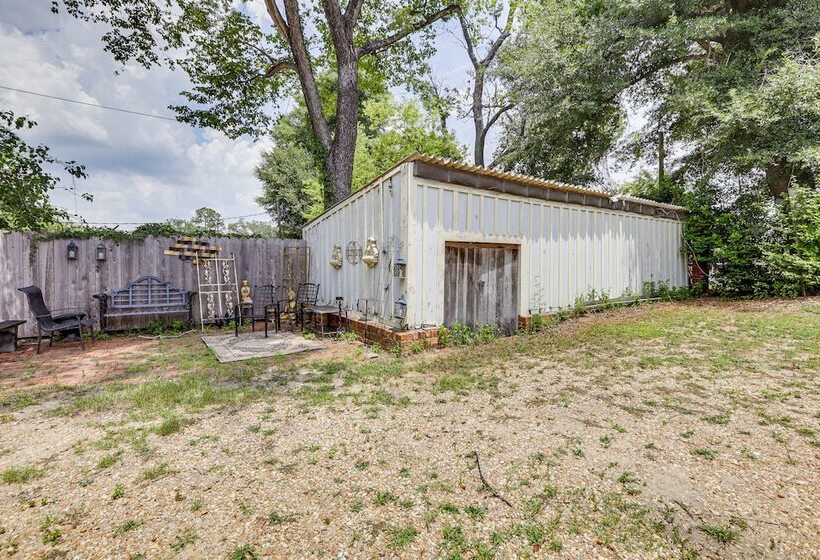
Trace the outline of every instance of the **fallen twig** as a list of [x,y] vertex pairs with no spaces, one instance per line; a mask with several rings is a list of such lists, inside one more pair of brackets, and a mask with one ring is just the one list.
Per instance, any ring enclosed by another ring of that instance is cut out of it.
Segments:
[[[678,500],[673,498],[672,502],[675,504],[682,510],[691,518],[694,519],[696,518],[688,508],[687,506]],[[702,521],[699,516],[698,515],[698,519]]]
[[493,497],[497,498],[503,502],[511,508],[513,508],[513,504],[498,492],[486,479],[483,474],[480,461],[479,454],[477,451],[473,451],[478,471],[480,478],[483,484],[490,492]]

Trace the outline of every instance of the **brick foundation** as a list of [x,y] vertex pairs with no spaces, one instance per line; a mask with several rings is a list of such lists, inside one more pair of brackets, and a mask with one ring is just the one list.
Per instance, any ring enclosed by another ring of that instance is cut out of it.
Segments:
[[[424,348],[434,347],[438,345],[438,328],[420,329],[400,331],[374,321],[365,322],[351,317],[342,318],[342,327],[346,330],[354,333],[364,340],[380,344],[384,349],[392,349],[398,346],[404,351],[415,345]],[[332,315],[331,320],[331,326],[337,326],[338,318]]]

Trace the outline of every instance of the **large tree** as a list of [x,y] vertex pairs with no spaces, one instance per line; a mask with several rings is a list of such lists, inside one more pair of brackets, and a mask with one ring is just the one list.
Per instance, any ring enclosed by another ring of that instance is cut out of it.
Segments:
[[[35,146],[29,145],[20,135],[20,131],[34,127],[37,123],[23,116],[15,116],[11,111],[0,111],[0,230],[43,230],[68,217],[66,212],[52,204],[49,195],[59,185],[59,179],[50,169],[61,168],[73,178],[85,178],[85,167],[73,161],[63,162],[54,157],[46,146],[41,145]],[[92,196],[82,193],[83,198],[90,201]]]
[[[254,15],[251,2],[220,0],[58,0],[53,3],[55,12],[61,4],[72,16],[108,25],[102,41],[118,62],[134,61],[148,67],[163,63],[186,70],[194,89],[182,93],[191,105],[174,107],[181,120],[222,130],[230,136],[266,134],[272,121],[270,107],[298,90],[304,102],[312,131],[322,149],[328,201],[336,201],[350,194],[359,117],[360,69],[364,66],[377,68],[384,75],[398,78],[418,68],[430,52],[429,40],[433,23],[456,13],[459,6],[435,0],[348,0],[346,5],[334,0],[264,0],[267,22]],[[330,110],[323,105],[317,73],[330,70],[335,74],[335,106]]]
[[513,107],[497,80],[493,80],[493,70],[498,60],[499,52],[511,35],[517,16],[521,9],[521,2],[515,0],[508,2],[501,0],[479,0],[471,4],[469,8],[461,11],[458,18],[464,45],[473,69],[471,78],[469,108],[466,114],[473,120],[474,136],[473,160],[475,165],[485,166],[485,144],[489,131],[502,115]]
[[794,181],[815,186],[818,169],[820,113],[817,109],[817,33],[820,28],[820,3],[815,0],[695,0],[651,1],[547,0],[532,27],[509,54],[505,68],[509,86],[521,100],[512,123],[506,127],[499,156],[505,166],[527,172],[574,180],[593,180],[597,163],[612,152],[623,132],[626,116],[637,107],[645,123],[640,131],[621,142],[619,156],[637,159],[657,159],[662,138],[675,158],[669,164],[673,173],[693,184],[698,181],[730,181],[755,179],[775,197],[782,196]]
[[[352,174],[352,188],[357,191],[403,158],[414,152],[421,152],[439,156],[460,159],[463,154],[450,130],[440,130],[438,119],[413,100],[398,101],[375,81],[364,92]],[[321,197],[322,171],[321,149],[313,139],[306,109],[301,105],[280,118],[272,130],[273,148],[265,152],[255,172],[263,187],[263,194],[256,201],[266,209],[278,225],[281,237],[298,237],[301,225],[321,212],[324,207]]]

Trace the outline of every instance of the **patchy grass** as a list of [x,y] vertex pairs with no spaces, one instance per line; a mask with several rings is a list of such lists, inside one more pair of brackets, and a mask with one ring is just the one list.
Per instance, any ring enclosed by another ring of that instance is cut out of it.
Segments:
[[[358,557],[435,555],[444,558],[526,558],[610,555],[659,558],[752,557],[765,549],[773,556],[803,556],[811,540],[809,512],[820,508],[817,496],[802,494],[799,509],[786,500],[762,520],[739,516],[772,498],[771,479],[781,480],[776,492],[806,489],[790,484],[819,469],[820,386],[815,373],[820,365],[820,304],[800,302],[697,302],[643,306],[552,322],[530,332],[475,345],[420,352],[401,359],[386,351],[369,360],[358,345],[345,342],[315,354],[219,366],[196,337],[161,341],[157,352],[123,364],[128,376],[120,381],[64,390],[0,391],[0,457],[7,500],[0,500],[0,519],[15,519],[14,527],[0,537],[1,548],[28,557],[55,555],[64,548],[91,558],[100,547],[99,526],[142,557],[182,556],[245,559],[292,556],[335,557],[341,552]],[[139,504],[162,504],[161,522]],[[478,476],[473,452],[479,452],[486,484]],[[53,441],[63,442],[68,452],[55,453]],[[39,474],[21,476],[28,462]]]
[[22,466],[15,466],[9,467],[0,471],[0,479],[5,484],[24,484],[36,479],[41,478],[44,474],[45,470],[31,465],[26,465]]
[[739,533],[730,527],[726,526],[702,524],[698,527],[700,531],[708,535],[718,542],[724,544],[728,544],[737,541],[740,537]]
[[388,549],[395,551],[403,549],[415,539],[420,532],[413,526],[397,527],[389,526],[386,531],[389,537]]

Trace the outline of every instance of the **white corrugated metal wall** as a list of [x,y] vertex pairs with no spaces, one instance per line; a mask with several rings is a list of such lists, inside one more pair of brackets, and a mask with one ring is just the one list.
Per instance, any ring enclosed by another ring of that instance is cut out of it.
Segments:
[[[406,166],[401,166],[394,175],[382,178],[378,182],[359,191],[305,227],[302,235],[310,247],[310,282],[320,283],[319,302],[333,304],[340,295],[349,309],[363,308],[365,299],[369,300],[369,312],[375,306],[381,319],[388,323],[392,321],[393,303],[401,293],[401,281],[392,277],[392,260],[398,256],[399,251],[391,251],[384,244],[395,235],[401,244],[401,252],[406,246],[406,212],[401,212],[406,203],[406,179],[403,175],[406,171]],[[375,237],[380,251],[380,261],[376,267],[370,268],[360,261],[355,265],[347,261],[346,253],[348,242],[357,241],[363,250],[369,236]],[[331,253],[335,244],[342,246],[344,259],[342,268],[338,270],[330,266]]]
[[[304,228],[304,236],[311,248],[311,281],[321,283],[320,299],[331,304],[337,296],[343,296],[347,305],[355,311],[358,300],[365,298],[379,301],[382,321],[391,322],[393,302],[403,293],[407,301],[407,324],[412,327],[443,322],[444,243],[450,241],[513,243],[520,244],[520,316],[572,307],[576,299],[593,290],[616,298],[628,291],[641,292],[644,282],[665,282],[672,286],[687,285],[686,259],[681,250],[683,224],[674,219],[656,218],[632,213],[545,201],[416,178],[412,174],[412,162],[400,166],[388,182],[383,179],[355,194]],[[362,263],[351,265],[346,259],[340,271],[328,264],[334,243],[345,249],[349,241],[357,240],[364,248],[367,236],[375,236],[381,251],[392,234],[398,236],[403,244],[402,253],[407,259],[407,280],[394,279],[382,251],[379,265],[371,270]]]
[[572,306],[576,299],[594,290],[613,298],[622,296],[627,290],[640,293],[645,282],[666,283],[672,286],[687,285],[686,258],[681,252],[682,223],[676,220],[582,206],[549,202],[410,177],[408,236],[408,324],[440,324],[443,319],[444,244],[448,241],[489,242],[521,244],[521,277],[519,315],[548,312]]

